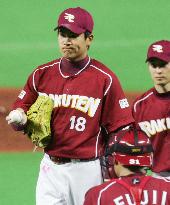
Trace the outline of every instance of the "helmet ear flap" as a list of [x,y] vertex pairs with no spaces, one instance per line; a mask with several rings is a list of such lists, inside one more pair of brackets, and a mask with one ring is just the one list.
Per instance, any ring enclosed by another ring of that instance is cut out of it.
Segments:
[[114,157],[114,164],[117,165],[118,163],[118,162]]
[[105,154],[105,159],[106,167],[108,167],[113,166],[115,162],[115,158],[114,153],[106,155]]
[[138,136],[137,129],[134,128],[133,130],[134,136],[134,144],[137,145],[138,143]]
[[119,143],[124,136],[125,135],[129,132],[129,130],[133,129],[133,127],[131,126],[127,129],[121,130],[115,133],[114,131],[111,135],[112,136],[109,136],[110,139],[108,140],[105,151],[105,155],[107,155],[111,154],[116,151],[117,151],[117,147],[119,146]]
[[105,168],[105,172],[104,175],[105,175],[104,179],[106,180],[114,178],[118,177],[117,176],[115,172],[114,165],[118,163],[115,159],[115,157],[113,153],[112,155],[110,154],[106,156],[105,157],[105,166],[106,164]]

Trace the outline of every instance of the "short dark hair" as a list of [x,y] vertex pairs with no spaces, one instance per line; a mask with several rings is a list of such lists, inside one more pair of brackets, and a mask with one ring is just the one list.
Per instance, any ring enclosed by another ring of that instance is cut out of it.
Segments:
[[154,68],[158,67],[162,67],[167,66],[165,65],[169,63],[165,61],[155,57],[152,57],[148,59],[147,62],[149,62]]
[[[60,31],[61,33],[66,31],[70,31],[70,33],[71,33],[75,34],[75,37],[80,35],[81,34],[76,34],[71,31],[70,30],[64,27],[59,27],[58,30],[58,35]],[[91,34],[91,32],[87,31],[84,32],[85,39],[87,39]]]
[[88,38],[89,35],[90,37],[91,33],[92,32],[86,31],[85,31],[84,35],[85,33],[85,39]]

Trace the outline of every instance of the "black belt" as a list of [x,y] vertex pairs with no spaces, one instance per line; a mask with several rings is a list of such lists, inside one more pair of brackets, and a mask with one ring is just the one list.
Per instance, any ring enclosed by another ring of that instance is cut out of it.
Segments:
[[62,157],[50,156],[50,158],[54,163],[59,164],[63,164],[73,162],[84,162],[93,161],[99,158],[93,157],[95,158],[81,159],[76,159],[66,158]]

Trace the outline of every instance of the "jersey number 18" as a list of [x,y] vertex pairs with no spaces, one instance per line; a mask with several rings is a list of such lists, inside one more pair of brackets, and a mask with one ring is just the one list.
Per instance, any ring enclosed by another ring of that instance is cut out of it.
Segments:
[[82,117],[80,117],[76,118],[76,116],[72,116],[70,119],[71,125],[70,124],[70,129],[75,129],[77,131],[84,131],[86,122],[86,119]]

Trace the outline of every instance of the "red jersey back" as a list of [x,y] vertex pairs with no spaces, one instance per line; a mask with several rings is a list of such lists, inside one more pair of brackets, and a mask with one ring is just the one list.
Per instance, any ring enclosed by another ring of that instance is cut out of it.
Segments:
[[101,63],[95,60],[89,60],[89,64],[85,69],[79,70],[79,72],[73,75],[67,76],[61,72],[61,59],[59,59],[49,63],[38,67],[30,76],[23,90],[18,97],[18,98],[13,107],[22,107],[26,112],[35,101],[38,95],[46,95],[54,100],[54,109],[52,115],[51,125],[52,133],[52,140],[48,147],[44,151],[52,156],[75,158],[89,158],[101,155],[103,144],[101,130],[103,126],[109,133],[120,127],[128,124],[133,121],[128,102],[117,78],[114,73]]
[[[91,189],[86,193],[84,205],[133,205],[137,203],[135,203],[131,193],[127,188],[121,184],[121,182],[125,183],[129,185],[129,187],[133,187],[137,186],[139,187],[142,182],[146,179],[146,176],[132,175],[134,176],[124,177],[121,179],[116,180],[112,179],[112,180],[101,185],[94,187]],[[161,179],[150,177],[144,185],[141,195],[141,200],[139,204],[148,205],[170,205],[170,181],[164,178],[159,178]]]
[[157,93],[157,91],[153,88],[152,88],[141,96],[136,99],[133,105],[133,115],[136,121],[142,130],[144,130],[146,133],[150,138],[151,139],[154,150],[154,154],[153,171],[158,173],[162,171],[170,171],[170,92],[162,94]]

